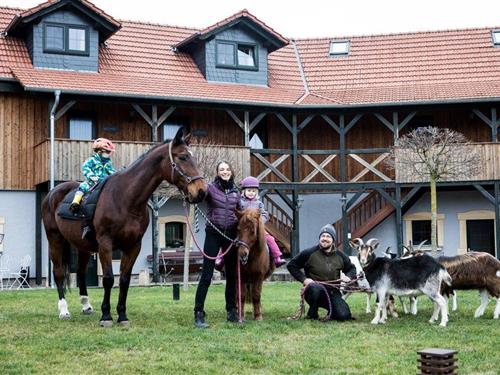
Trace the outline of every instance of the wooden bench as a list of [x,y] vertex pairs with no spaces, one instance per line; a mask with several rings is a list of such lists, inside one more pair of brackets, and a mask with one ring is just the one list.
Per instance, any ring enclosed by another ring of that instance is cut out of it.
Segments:
[[[164,278],[171,274],[178,275],[184,273],[184,249],[182,248],[171,250],[161,250],[158,256],[158,271]],[[199,251],[190,251],[189,256],[189,273],[197,273],[201,271],[203,263],[203,254]],[[153,255],[147,255],[147,262],[152,264],[153,260]]]

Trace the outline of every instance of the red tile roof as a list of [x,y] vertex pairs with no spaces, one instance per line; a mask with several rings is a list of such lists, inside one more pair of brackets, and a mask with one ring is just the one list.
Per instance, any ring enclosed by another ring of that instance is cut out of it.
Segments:
[[[172,47],[201,30],[129,21],[122,21],[122,28],[100,47],[99,73],[87,73],[33,68],[24,41],[11,37],[0,37],[0,77],[15,78],[28,89],[59,89],[66,91],[105,95],[145,96],[155,98],[247,103],[261,105],[341,106],[346,105],[372,105],[392,103],[417,103],[500,98],[500,49],[493,46],[490,28],[370,36],[342,37],[351,43],[349,56],[331,58],[328,54],[330,39],[301,39],[296,42],[309,92],[305,91],[293,45],[286,46],[269,55],[269,87],[209,82],[203,76],[191,57],[186,53],[173,52]],[[0,30],[4,28],[21,9],[0,8]]]

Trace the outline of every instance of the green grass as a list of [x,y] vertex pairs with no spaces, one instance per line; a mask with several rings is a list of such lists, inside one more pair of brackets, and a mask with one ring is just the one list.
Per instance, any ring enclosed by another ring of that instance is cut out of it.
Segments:
[[[0,374],[90,374],[94,373],[117,374],[141,373],[244,374],[417,374],[416,351],[428,347],[452,348],[458,351],[460,374],[500,374],[500,321],[492,319],[492,302],[482,318],[475,320],[472,316],[480,301],[476,292],[459,293],[459,312],[451,313],[448,328],[428,324],[432,307],[426,298],[419,298],[419,315],[389,320],[387,324],[374,326],[369,323],[373,316],[364,314],[364,295],[354,295],[348,300],[356,321],[343,323],[333,322],[290,321],[285,318],[296,312],[300,287],[298,283],[265,284],[263,297],[264,321],[256,322],[249,319],[244,325],[225,323],[223,285],[215,285],[210,288],[206,308],[211,329],[198,330],[193,327],[193,305],[195,286],[187,292],[181,291],[181,301],[173,301],[171,287],[132,288],[129,293],[128,316],[131,322],[130,328],[115,327],[108,329],[98,327],[99,313],[87,317],[79,314],[80,307],[77,289],[66,296],[73,319],[60,322],[57,316],[57,294],[55,290],[0,292]],[[102,289],[91,289],[89,293],[93,307],[99,308],[102,296]],[[116,305],[118,290],[112,289],[113,313]]]

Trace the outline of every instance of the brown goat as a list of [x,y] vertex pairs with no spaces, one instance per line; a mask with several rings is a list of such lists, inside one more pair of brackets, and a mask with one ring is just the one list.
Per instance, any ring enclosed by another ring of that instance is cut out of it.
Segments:
[[482,252],[469,252],[469,253],[452,257],[441,257],[437,260],[445,267],[452,278],[452,287],[442,284],[442,294],[448,296],[453,293],[453,290],[463,290],[476,289],[480,291],[481,299],[481,304],[475,311],[474,317],[477,318],[483,315],[489,301],[489,295],[497,300],[496,306],[493,314],[494,319],[498,319],[500,312],[500,261],[488,253]]

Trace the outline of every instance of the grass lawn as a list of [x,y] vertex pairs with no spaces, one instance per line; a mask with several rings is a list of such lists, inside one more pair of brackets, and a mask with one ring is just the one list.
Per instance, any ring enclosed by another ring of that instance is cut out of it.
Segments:
[[[77,289],[73,289],[67,298],[72,319],[60,322],[57,316],[57,294],[55,290],[44,290],[0,292],[0,374],[89,374],[98,373],[113,374],[148,373],[239,374],[417,374],[416,350],[432,347],[458,349],[459,374],[500,374],[500,321],[492,319],[493,307],[491,301],[484,317],[475,320],[472,315],[479,304],[478,292],[461,292],[458,297],[459,311],[451,313],[448,327],[431,326],[428,322],[433,308],[427,298],[419,298],[419,315],[389,320],[387,324],[374,326],[369,323],[373,316],[364,314],[365,295],[354,295],[348,300],[356,320],[347,323],[306,321],[288,321],[286,317],[294,314],[297,308],[300,287],[298,283],[265,284],[263,298],[264,322],[249,321],[242,325],[225,323],[223,285],[214,285],[210,288],[206,308],[211,329],[198,330],[193,327],[193,306],[195,287],[191,286],[189,292],[181,291],[181,301],[172,301],[172,287],[132,288],[129,293],[128,316],[132,324],[128,329],[116,326],[109,329],[99,328],[98,323],[100,312],[90,316],[79,315],[80,306]],[[102,296],[102,289],[90,289],[89,294],[94,308],[99,308]],[[115,311],[118,289],[112,289],[113,312]]]

